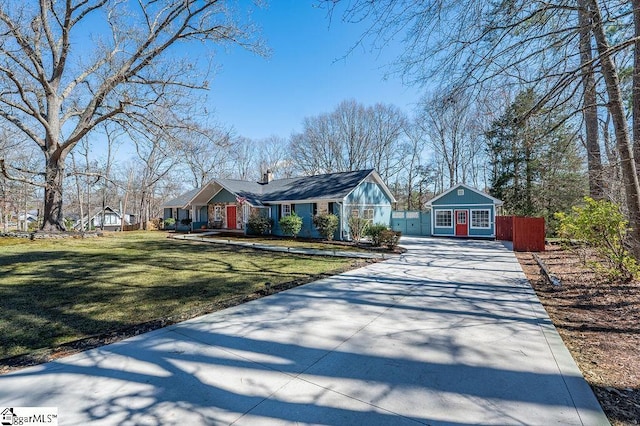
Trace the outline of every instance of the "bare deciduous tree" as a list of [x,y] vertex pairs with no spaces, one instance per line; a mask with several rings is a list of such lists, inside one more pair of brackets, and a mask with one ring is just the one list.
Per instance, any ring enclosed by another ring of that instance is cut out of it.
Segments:
[[399,109],[392,105],[377,104],[372,107],[366,107],[353,100],[341,102],[333,112],[305,118],[302,132],[291,137],[290,143],[292,160],[303,174],[313,174],[349,171],[371,168],[376,168],[383,178],[387,180],[401,170],[406,151],[406,147],[403,141],[405,128],[407,120],[405,114]]
[[[44,213],[43,230],[64,230],[62,209],[65,162],[70,151],[100,123],[133,115],[144,116],[148,108],[159,102],[176,101],[175,92],[206,87],[206,75],[194,63],[197,59],[178,56],[173,46],[199,42],[212,44],[233,43],[257,50],[261,47],[254,39],[255,31],[234,21],[228,2],[221,0],[180,0],[123,2],[115,0],[47,1],[28,0],[20,3],[5,2],[0,7],[0,117],[6,125],[11,125],[39,147],[44,156]],[[10,175],[12,165],[0,160],[0,165],[5,176]],[[101,34],[92,33],[96,27],[101,27]],[[91,40],[92,49],[87,48],[87,40]]]
[[194,188],[200,187],[206,183],[214,177],[226,177],[230,174],[229,153],[233,146],[231,132],[232,131],[221,126],[215,126],[203,128],[193,123],[177,135],[178,145],[176,152],[178,156],[177,161],[183,164],[191,175]]

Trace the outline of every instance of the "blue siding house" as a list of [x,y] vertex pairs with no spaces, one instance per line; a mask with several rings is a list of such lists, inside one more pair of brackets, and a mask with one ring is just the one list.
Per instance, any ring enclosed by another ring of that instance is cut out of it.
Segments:
[[426,204],[431,208],[430,219],[431,223],[430,230],[432,236],[464,237],[487,238],[495,238],[495,220],[497,207],[502,206],[503,202],[482,192],[463,184],[458,184],[447,191],[435,197]]
[[390,224],[392,205],[396,199],[374,169],[272,180],[271,172],[267,171],[260,182],[253,182],[229,179],[214,179],[201,188],[186,193],[164,205],[165,218],[172,217],[177,219],[187,217],[192,219],[192,229],[212,229],[245,230],[250,215],[259,214],[273,219],[272,234],[283,235],[278,223],[280,218],[294,212],[303,219],[303,226],[299,236],[319,239],[320,235],[313,225],[313,217],[318,214],[333,212],[340,218],[339,226],[334,239],[350,240],[348,220],[352,215],[367,219],[372,223]]

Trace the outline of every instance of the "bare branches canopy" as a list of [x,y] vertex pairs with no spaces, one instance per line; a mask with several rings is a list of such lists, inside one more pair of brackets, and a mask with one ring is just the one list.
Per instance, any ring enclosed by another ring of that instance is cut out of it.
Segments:
[[[78,142],[102,122],[118,121],[122,124],[143,123],[152,126],[150,109],[160,104],[172,106],[183,102],[185,92],[206,87],[208,74],[198,61],[209,61],[205,47],[227,43],[238,44],[259,52],[263,49],[252,28],[237,21],[229,2],[220,0],[183,0],[126,2],[115,0],[63,1],[32,1],[0,3],[0,119],[20,132],[25,139],[38,146],[45,158],[44,201],[44,229],[65,229],[62,220],[62,183],[66,157]],[[197,51],[205,55],[192,55]]]

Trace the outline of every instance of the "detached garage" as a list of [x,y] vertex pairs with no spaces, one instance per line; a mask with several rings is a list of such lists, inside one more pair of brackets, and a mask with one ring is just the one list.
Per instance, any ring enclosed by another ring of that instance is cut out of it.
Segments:
[[475,238],[496,238],[496,210],[503,202],[482,192],[463,184],[458,184],[447,191],[435,197],[427,203],[431,210],[431,235],[436,236]]

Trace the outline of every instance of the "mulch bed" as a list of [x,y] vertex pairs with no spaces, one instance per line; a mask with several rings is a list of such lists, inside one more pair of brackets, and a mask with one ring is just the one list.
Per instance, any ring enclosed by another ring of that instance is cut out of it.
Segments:
[[640,425],[640,282],[612,282],[598,276],[582,265],[577,255],[556,245],[548,245],[545,252],[538,254],[551,273],[561,279],[561,286],[555,287],[542,276],[540,269],[531,253],[517,253],[518,258],[526,275],[584,376],[594,391],[607,416],[613,425]]

